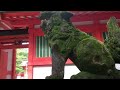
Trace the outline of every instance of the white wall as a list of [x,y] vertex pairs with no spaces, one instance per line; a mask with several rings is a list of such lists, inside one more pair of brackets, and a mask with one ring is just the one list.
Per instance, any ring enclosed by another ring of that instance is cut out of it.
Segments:
[[80,72],[78,68],[76,66],[72,65],[70,66],[65,66],[65,74],[64,79],[70,79],[71,76]]
[[[42,67],[36,66],[38,67],[34,67],[33,70],[33,79],[45,79],[45,77],[51,75],[51,66],[40,66]],[[76,66],[72,65],[66,65],[65,68],[65,74],[64,79],[70,79],[71,76],[80,72]],[[115,63],[116,69],[120,70],[120,64],[116,64]]]
[[[51,66],[48,66],[44,67],[46,66],[37,67],[39,66],[33,68],[33,79],[45,79],[45,77],[51,75]],[[71,65],[67,66],[69,65],[65,66],[65,74],[64,79],[69,79],[71,76],[80,72],[77,68],[77,67],[73,65]]]

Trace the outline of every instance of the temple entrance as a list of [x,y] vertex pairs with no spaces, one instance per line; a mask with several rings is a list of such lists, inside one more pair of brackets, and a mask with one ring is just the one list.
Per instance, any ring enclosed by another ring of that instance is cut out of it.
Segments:
[[16,49],[19,48],[28,48],[29,42],[28,44],[29,40],[28,29],[24,28],[26,29],[21,29],[5,30],[0,30],[0,79],[16,79]]
[[28,48],[20,48],[16,49],[16,79],[28,79],[28,75],[27,71],[28,67]]

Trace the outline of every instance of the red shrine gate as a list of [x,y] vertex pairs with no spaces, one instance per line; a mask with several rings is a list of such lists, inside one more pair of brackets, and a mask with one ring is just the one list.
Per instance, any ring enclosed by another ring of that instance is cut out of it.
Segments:
[[[15,71],[16,55],[15,57],[16,51],[15,53],[16,48],[29,48],[28,59],[28,78],[31,79],[33,78],[33,68],[36,66],[46,66],[51,65],[51,58],[50,47],[49,49],[47,40],[44,39],[44,33],[43,33],[41,28],[40,27],[40,21],[38,18],[38,17],[40,14],[40,12],[32,11],[30,12],[5,12],[0,14],[1,18],[0,22],[0,64],[0,78],[15,78]],[[72,22],[75,26],[81,30],[86,32],[91,35],[95,37],[99,40],[103,41],[105,37],[105,32],[107,32],[106,23],[111,16],[115,16],[116,17],[118,22],[120,22],[120,12],[118,11],[71,11],[74,15],[71,19]],[[72,63],[69,59],[66,64],[72,64]],[[25,45],[23,43],[25,42],[29,42],[29,44]],[[1,22],[5,22],[3,23],[1,23]]]

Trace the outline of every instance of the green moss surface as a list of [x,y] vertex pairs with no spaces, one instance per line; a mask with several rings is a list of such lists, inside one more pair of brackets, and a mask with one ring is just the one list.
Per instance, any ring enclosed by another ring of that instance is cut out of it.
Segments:
[[[80,30],[76,29],[72,24],[71,22],[68,22],[62,19],[60,15],[57,13],[53,15],[52,16],[50,19],[48,25],[47,23],[47,27],[51,27],[51,30],[45,33],[47,34],[45,35],[48,40],[50,47],[52,48],[56,46],[58,48],[56,48],[59,54],[62,56],[68,57],[71,52],[73,52],[76,57],[76,61],[74,62],[78,63],[77,66],[81,71],[81,72],[76,75],[72,76],[71,79],[108,79],[119,78],[119,71],[115,69],[115,62],[120,62],[120,29],[114,17],[110,18],[110,19],[107,24],[108,30],[109,30],[107,39],[105,40],[105,44],[101,42],[93,37]],[[53,79],[57,79],[62,77],[52,75],[54,76],[50,76],[49,78]],[[46,29],[48,28],[44,28],[44,30]]]

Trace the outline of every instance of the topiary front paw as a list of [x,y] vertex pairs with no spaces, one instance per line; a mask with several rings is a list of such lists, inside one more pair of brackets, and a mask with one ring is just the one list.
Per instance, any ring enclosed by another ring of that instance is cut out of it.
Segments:
[[63,77],[59,75],[49,75],[51,76],[46,76],[45,80],[46,79],[63,79]]

